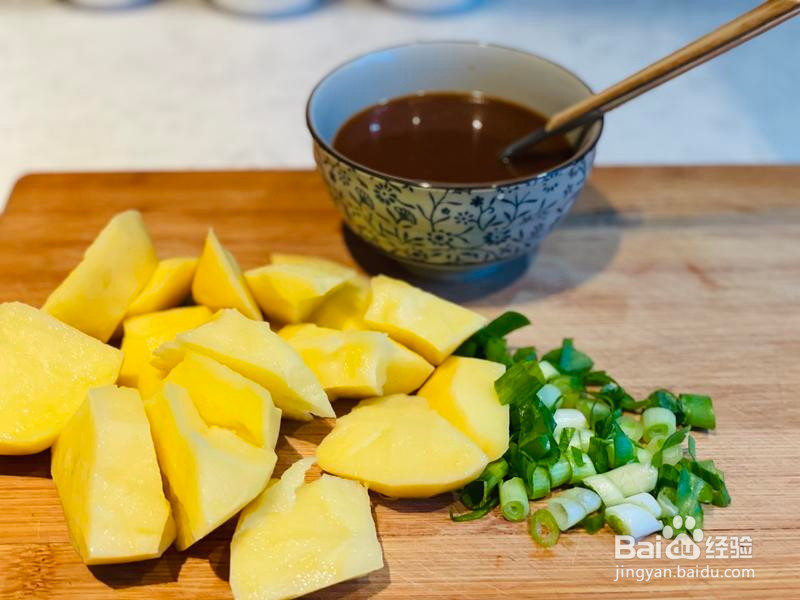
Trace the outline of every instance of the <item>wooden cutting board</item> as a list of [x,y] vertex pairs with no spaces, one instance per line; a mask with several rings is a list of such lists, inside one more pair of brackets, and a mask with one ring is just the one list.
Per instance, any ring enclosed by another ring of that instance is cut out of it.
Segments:
[[[527,274],[506,287],[476,286],[454,291],[474,297],[470,304],[491,317],[509,308],[528,314],[535,325],[514,335],[513,342],[548,349],[568,336],[638,396],[660,385],[714,396],[718,431],[696,434],[700,458],[714,457],[726,474],[733,502],[728,509],[707,508],[705,535],[751,536],[752,559],[615,560],[613,534],[567,533],[553,550],[533,546],[523,524],[511,524],[496,516],[465,524],[449,522],[447,496],[421,502],[372,499],[387,566],[367,577],[325,590],[318,597],[453,598],[564,597],[583,595],[608,598],[661,596],[719,598],[800,597],[800,515],[800,471],[798,467],[800,363],[800,167],[736,168],[598,168],[573,214],[546,240]],[[0,301],[21,300],[37,305],[78,261],[84,249],[111,214],[134,206],[142,211],[162,256],[198,253],[209,225],[247,268],[264,263],[271,251],[305,252],[354,263],[343,240],[340,221],[317,175],[311,172],[81,174],[33,175],[20,180],[0,221]],[[160,560],[87,569],[70,546],[62,513],[49,473],[49,453],[26,457],[0,457],[0,598],[227,598],[228,541],[234,526],[230,522],[184,553],[169,551]],[[279,473],[300,455],[309,455],[331,424],[318,419],[309,424],[286,423],[279,446]],[[617,564],[629,568],[672,568],[672,578],[617,579]],[[719,577],[679,578],[676,569],[701,565],[718,569]],[[753,569],[752,577],[724,578],[724,569]]]

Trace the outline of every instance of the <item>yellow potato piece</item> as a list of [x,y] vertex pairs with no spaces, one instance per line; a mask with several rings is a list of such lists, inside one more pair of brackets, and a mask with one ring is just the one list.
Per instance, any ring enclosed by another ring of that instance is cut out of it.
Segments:
[[143,289],[128,307],[127,317],[164,310],[178,306],[190,295],[191,286],[199,259],[195,257],[175,257],[161,260],[158,264],[153,274]]
[[0,454],[33,454],[48,448],[66,423],[84,401],[87,391],[93,387],[112,384],[117,378],[122,360],[121,352],[33,307],[17,302],[0,304]]
[[351,280],[357,275],[355,270],[340,263],[327,259],[308,255],[304,255],[281,253],[273,253],[271,256],[271,263],[275,265],[303,265],[314,268],[316,271],[337,277],[346,280]]
[[165,496],[149,426],[139,393],[134,389],[105,386],[90,390],[84,403],[63,429],[53,447],[51,471],[63,507],[72,544],[85,563],[90,565],[138,561],[159,557],[175,538],[175,527],[169,504]]
[[177,528],[176,548],[182,551],[215,529],[234,515],[264,489],[274,468],[277,459],[273,449],[257,447],[246,442],[230,430],[206,424],[200,416],[187,391],[178,385],[166,382],[158,393],[145,403],[161,471],[167,483],[167,489]]
[[440,365],[418,393],[419,396],[426,398],[433,408],[480,447],[491,461],[500,457],[508,450],[509,434],[509,406],[500,404],[493,384],[505,371],[505,365],[482,359],[451,356]]
[[459,488],[480,475],[488,462],[487,456],[466,436],[430,407],[424,398],[400,395],[363,400],[347,415],[338,419],[334,428],[322,441],[317,449],[317,460],[322,469],[333,474],[362,481],[372,490],[394,497],[427,497]]
[[232,430],[244,440],[256,446],[274,448],[278,437],[281,415],[281,411],[273,405],[269,392],[261,386],[246,378],[211,358],[195,353],[190,353],[168,375],[164,381],[179,385],[187,390],[200,415],[207,424],[226,428]]
[[212,318],[212,313],[206,306],[191,306],[172,309],[130,317],[123,324],[124,334],[121,346],[124,356],[122,368],[120,372],[119,384],[138,388],[144,397],[152,395],[154,383],[160,381],[165,374],[151,365],[153,351],[165,342],[173,339],[177,334],[198,327]]
[[467,338],[487,323],[486,318],[470,310],[431,294],[402,281],[379,274],[372,279],[372,298],[364,319],[369,328],[388,333],[392,338],[412,349],[434,365],[438,365],[448,356]]
[[360,398],[382,395],[389,359],[394,350],[387,335],[381,333],[366,331],[342,331],[318,327],[312,323],[284,327],[279,334],[296,350],[318,378],[329,398]]
[[418,390],[434,370],[433,366],[421,356],[390,338],[392,349],[387,366],[387,376],[384,384],[383,395],[404,394],[409,394]]
[[113,217],[85,252],[82,260],[50,295],[43,306],[43,310],[64,322],[104,342],[109,340],[126,314],[129,305],[148,282],[158,263],[154,248],[139,211],[126,211]]
[[245,279],[263,312],[271,319],[287,323],[296,323],[307,320],[310,315],[326,296],[344,284],[348,280],[340,274],[313,264],[271,264],[247,271],[245,275]]
[[311,483],[304,484],[304,474],[314,459],[303,459],[291,466],[279,481],[272,484],[242,512],[231,546],[230,584],[236,600],[265,600],[295,598],[346,580],[363,576],[383,567],[382,551],[377,537],[367,490],[359,483],[326,475]]
[[363,319],[369,305],[371,297],[370,279],[362,275],[357,275],[326,296],[318,308],[312,313],[309,320],[320,326],[341,330],[360,329],[367,329]]
[[207,306],[213,310],[224,308],[234,308],[247,317],[256,320],[262,320],[261,313],[245,280],[239,265],[234,256],[221,245],[213,230],[210,229],[192,282],[192,294],[195,301],[199,304]]
[[180,334],[172,341],[164,344],[156,350],[153,363],[158,368],[169,370],[184,358],[187,352],[196,352],[210,357],[266,388],[271,393],[273,402],[282,410],[285,418],[300,420],[310,420],[312,414],[324,417],[335,417],[333,410],[319,381],[300,356],[290,345],[270,329],[266,322],[249,320],[234,309],[220,310],[211,321],[195,329]]

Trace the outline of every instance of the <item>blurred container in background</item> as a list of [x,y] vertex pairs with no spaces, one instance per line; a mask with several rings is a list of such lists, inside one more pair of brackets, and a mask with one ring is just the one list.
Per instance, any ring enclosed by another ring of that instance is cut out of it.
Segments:
[[428,14],[443,13],[465,10],[479,4],[483,0],[382,0],[386,4],[401,10]]
[[320,0],[211,0],[211,3],[217,7],[227,11],[245,15],[260,16],[285,16],[305,12],[314,8],[320,4]]

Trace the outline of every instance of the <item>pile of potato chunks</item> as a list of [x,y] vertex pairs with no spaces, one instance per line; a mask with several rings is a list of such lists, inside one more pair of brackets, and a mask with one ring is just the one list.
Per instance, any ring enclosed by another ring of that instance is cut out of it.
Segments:
[[[129,562],[158,557],[173,543],[179,551],[187,548],[241,511],[231,549],[230,583],[236,599],[292,598],[382,568],[383,562],[366,488],[393,497],[425,497],[462,487],[508,449],[508,408],[499,404],[492,385],[505,367],[488,361],[449,355],[487,321],[481,315],[382,274],[370,279],[345,266],[321,258],[273,253],[270,264],[242,273],[235,258],[210,230],[200,257],[158,258],[140,213],[129,210],[114,216],[86,251],[83,259],[39,309],[14,301],[0,306],[0,454],[33,454],[52,446],[52,472],[74,546],[86,564]],[[364,399],[338,421],[317,449],[316,459],[300,459],[277,480],[272,479],[281,419],[335,418],[331,401],[340,398]],[[304,476],[315,460],[326,474],[307,484]],[[120,350],[107,343],[122,334]]]

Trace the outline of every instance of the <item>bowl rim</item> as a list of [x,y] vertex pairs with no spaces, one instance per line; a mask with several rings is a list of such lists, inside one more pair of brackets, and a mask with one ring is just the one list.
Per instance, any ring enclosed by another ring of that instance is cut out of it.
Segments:
[[321,85],[339,70],[371,55],[392,50],[421,46],[458,45],[493,48],[516,53],[535,58],[554,66],[573,78],[591,94],[595,91],[581,78],[569,69],[558,63],[541,55],[514,47],[493,43],[464,40],[431,40],[404,43],[387,46],[371,50],[340,63],[325,74],[314,86],[307,99],[305,114],[307,128],[316,144],[338,160],[357,170],[364,172],[374,177],[426,189],[482,190],[514,186],[546,177],[568,166],[581,161],[596,148],[604,129],[604,115],[597,119],[600,126],[596,135],[581,151],[574,154],[568,159],[542,172],[527,176],[492,182],[458,183],[434,182],[424,180],[396,176],[370,168],[349,158],[324,141],[312,123],[311,114],[311,105]]

